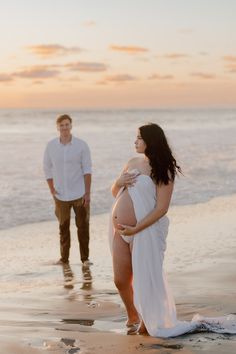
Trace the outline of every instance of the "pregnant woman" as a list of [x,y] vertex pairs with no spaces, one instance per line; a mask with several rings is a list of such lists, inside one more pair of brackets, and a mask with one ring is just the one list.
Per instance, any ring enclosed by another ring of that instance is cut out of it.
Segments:
[[110,244],[113,257],[114,281],[126,308],[128,318],[127,320],[128,334],[141,333],[147,333],[155,337],[172,337],[199,329],[204,329],[222,333],[236,333],[236,316],[232,315],[219,318],[205,318],[195,315],[192,321],[177,321],[175,304],[167,284],[163,270],[163,263],[169,222],[166,214],[168,210],[172,195],[175,177],[181,170],[176,161],[168,144],[165,134],[160,126],[150,123],[139,128],[135,144],[136,152],[145,156],[131,159],[124,168],[121,174],[114,183],[112,187],[112,193],[115,198],[111,216],[112,222],[110,236]]

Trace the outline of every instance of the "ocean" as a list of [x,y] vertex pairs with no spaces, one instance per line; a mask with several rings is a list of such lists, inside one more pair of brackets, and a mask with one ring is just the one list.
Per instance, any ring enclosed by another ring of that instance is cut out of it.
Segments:
[[165,131],[175,156],[183,171],[183,176],[177,179],[173,198],[172,205],[183,205],[194,204],[207,201],[214,197],[236,193],[236,109],[218,110],[209,109],[165,110],[59,110],[0,110],[0,121],[1,131],[0,142],[1,150],[0,159],[1,173],[0,186],[1,190],[0,199],[0,228],[5,229],[19,225],[44,221],[55,220],[53,202],[43,175],[42,164],[44,150],[48,141],[57,136],[55,120],[58,115],[64,113],[70,114],[73,119],[73,134],[85,140],[90,146],[93,164],[93,178],[91,211],[92,215],[108,213],[112,202],[110,188],[113,181],[120,172],[128,159],[136,155],[134,144],[138,127],[148,122],[159,123]]

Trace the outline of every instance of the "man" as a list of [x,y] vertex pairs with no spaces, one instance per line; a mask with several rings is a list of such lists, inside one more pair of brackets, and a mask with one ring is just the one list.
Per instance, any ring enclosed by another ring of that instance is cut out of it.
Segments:
[[66,264],[69,262],[70,242],[70,221],[71,207],[74,211],[78,238],[80,249],[80,257],[83,265],[87,265],[91,264],[89,261],[89,213],[90,199],[91,177],[91,162],[90,151],[86,142],[71,135],[72,125],[72,120],[69,115],[65,114],[58,117],[56,121],[59,137],[50,141],[47,145],[44,156],[44,170],[46,179],[51,193],[55,202],[55,213],[59,221],[60,239],[60,249],[61,257],[57,264]]

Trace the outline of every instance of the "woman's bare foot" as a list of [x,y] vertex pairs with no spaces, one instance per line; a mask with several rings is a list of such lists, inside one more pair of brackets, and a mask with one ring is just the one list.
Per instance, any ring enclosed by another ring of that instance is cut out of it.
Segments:
[[141,321],[141,323],[138,329],[138,334],[147,335],[148,335],[148,332],[143,321]]
[[134,323],[130,325],[129,325],[127,329],[127,335],[134,335],[138,334],[139,324],[140,323]]
[[134,324],[140,324],[140,319],[135,317],[136,318],[128,318],[128,320],[126,322],[126,327],[129,327],[133,325]]
[[127,331],[127,335],[133,335],[138,334],[138,330],[140,325],[140,319],[138,318],[129,318],[126,323]]

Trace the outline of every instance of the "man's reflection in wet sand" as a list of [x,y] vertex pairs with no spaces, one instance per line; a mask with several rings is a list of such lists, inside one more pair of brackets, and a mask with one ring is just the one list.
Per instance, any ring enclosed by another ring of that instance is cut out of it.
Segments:
[[91,271],[89,266],[82,265],[82,271],[83,281],[82,285],[80,289],[83,290],[91,290],[92,288],[92,276]]
[[[65,264],[62,266],[64,278],[64,288],[69,289],[73,289],[75,284],[76,283],[74,274],[69,264]],[[80,288],[81,290],[85,290],[88,291],[92,289],[92,277],[90,267],[86,265],[82,265],[81,269],[82,271],[82,284]],[[88,293],[88,299],[90,295]]]
[[69,289],[73,289],[74,287],[74,275],[69,264],[64,264],[62,268],[63,268],[64,280],[64,288]]
[[[89,265],[82,265],[81,269],[82,277],[82,284],[79,290],[84,290],[81,292],[73,291],[69,293],[68,299],[73,300],[78,300],[78,295],[83,297],[83,298],[89,307],[96,307],[95,302],[92,301],[92,295],[90,291],[92,288],[92,278],[91,271]],[[74,275],[71,268],[69,264],[64,264],[62,268],[64,276],[64,288],[69,289],[73,289],[76,282]],[[92,319],[81,318],[77,319],[66,319],[62,319],[62,322],[73,324],[78,324],[84,326],[94,326],[94,320]],[[74,344],[73,340],[69,340],[64,338],[60,339],[67,345],[71,345],[72,347],[69,352],[74,353]],[[80,348],[75,348],[76,350]]]

